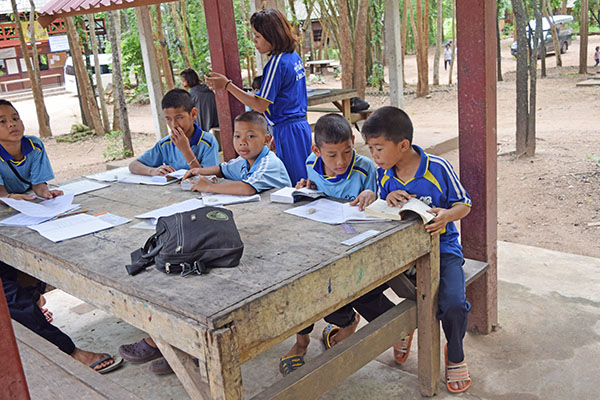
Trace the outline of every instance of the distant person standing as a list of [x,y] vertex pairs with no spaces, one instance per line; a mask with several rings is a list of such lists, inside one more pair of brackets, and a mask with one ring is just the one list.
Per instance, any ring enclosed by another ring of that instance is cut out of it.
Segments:
[[444,69],[447,70],[447,66],[450,65],[451,65],[452,57],[452,51],[450,43],[446,43],[444,51]]
[[189,91],[197,111],[196,122],[203,131],[208,131],[212,128],[219,126],[216,102],[214,92],[209,89],[207,85],[201,84],[198,75],[194,69],[187,68],[181,72],[180,77],[183,88]]
[[594,55],[595,63],[594,67],[598,66],[600,63],[600,46],[596,46]]

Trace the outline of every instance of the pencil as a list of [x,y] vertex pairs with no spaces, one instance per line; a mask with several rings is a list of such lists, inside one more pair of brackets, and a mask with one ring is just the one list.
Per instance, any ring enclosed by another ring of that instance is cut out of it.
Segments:
[[55,218],[60,218],[70,216],[88,212],[90,210],[80,210],[78,211],[77,211],[69,213],[59,215]]

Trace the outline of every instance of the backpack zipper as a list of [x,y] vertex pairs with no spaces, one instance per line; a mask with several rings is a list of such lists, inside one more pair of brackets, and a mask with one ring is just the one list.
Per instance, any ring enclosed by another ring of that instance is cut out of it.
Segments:
[[181,253],[183,250],[183,229],[182,214],[176,214],[176,220],[178,231],[178,238],[177,245],[176,250],[175,248],[176,253]]

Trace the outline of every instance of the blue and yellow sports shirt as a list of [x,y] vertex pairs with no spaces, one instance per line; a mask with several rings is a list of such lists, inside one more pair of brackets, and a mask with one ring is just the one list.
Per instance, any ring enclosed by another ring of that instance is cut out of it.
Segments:
[[235,181],[241,181],[250,185],[258,192],[274,188],[280,188],[292,185],[286,169],[283,163],[274,153],[269,150],[267,146],[264,147],[250,169],[246,160],[240,156],[225,163],[220,163],[221,172],[225,178]]
[[324,192],[327,196],[346,199],[353,200],[363,191],[368,189],[377,194],[377,175],[375,166],[369,158],[358,154],[354,149],[351,161],[344,173],[336,176],[329,176],[325,175],[324,166],[321,157],[317,157],[314,153],[311,153],[306,160],[307,177],[316,185],[318,190]]
[[15,161],[13,157],[0,145],[0,186],[4,186],[9,194],[16,193],[23,193],[29,190],[29,186],[21,181],[14,173],[8,164],[10,162],[22,178],[28,181],[33,185],[44,183],[54,178],[53,172],[42,142],[39,138],[32,136],[24,136],[21,140],[21,150],[24,157],[22,161]]
[[291,118],[305,117],[307,109],[307,93],[305,73],[304,67],[302,61],[296,52],[290,53],[282,53],[271,57],[263,69],[262,82],[260,90],[254,96],[267,100],[271,103],[267,109],[265,114],[269,120],[275,125]]
[[[470,196],[460,182],[450,163],[444,159],[424,152],[420,147],[413,145],[414,149],[420,154],[421,159],[419,167],[414,177],[406,182],[402,181],[395,176],[393,168],[386,170],[378,168],[378,184],[380,188],[380,197],[385,200],[391,191],[402,190],[415,195],[421,200],[432,207],[449,209],[456,204],[464,204],[470,207],[472,204]],[[459,242],[459,234],[453,221],[447,224],[440,237],[440,253],[451,253],[462,257],[462,247]]]
[[[176,170],[190,168],[184,156],[171,140],[171,135],[168,135],[157,142],[154,146],[139,157],[138,160],[143,164],[150,167],[157,167],[163,164],[170,165]],[[190,141],[191,149],[202,167],[215,166],[219,164],[219,160],[218,156],[219,148],[218,143],[214,135],[209,132],[204,131],[194,122],[195,131]]]

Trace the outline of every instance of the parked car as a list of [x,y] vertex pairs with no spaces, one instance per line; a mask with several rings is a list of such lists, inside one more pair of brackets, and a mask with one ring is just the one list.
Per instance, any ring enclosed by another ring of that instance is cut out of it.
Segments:
[[[551,17],[557,29],[560,53],[563,54],[567,51],[571,44],[572,40],[572,28],[566,24],[573,22],[573,16],[569,15],[556,15]],[[545,42],[546,54],[555,52],[553,39],[550,22],[544,17],[542,20],[542,26],[543,30],[542,37]],[[531,42],[533,46],[533,38],[535,37],[536,25],[536,19],[531,19],[527,28],[527,35],[529,36],[531,31]],[[517,41],[514,41],[511,46],[511,54],[516,57],[518,45]],[[541,59],[541,54],[537,57]]]
[[[106,89],[109,83],[112,83],[112,54],[99,54],[98,56],[100,65],[101,79],[104,88]],[[77,93],[77,87],[72,57],[70,55],[66,60],[64,67],[65,85],[66,90],[73,93]],[[94,71],[94,59],[93,55],[90,55],[90,63],[93,82],[96,84],[96,79]]]

